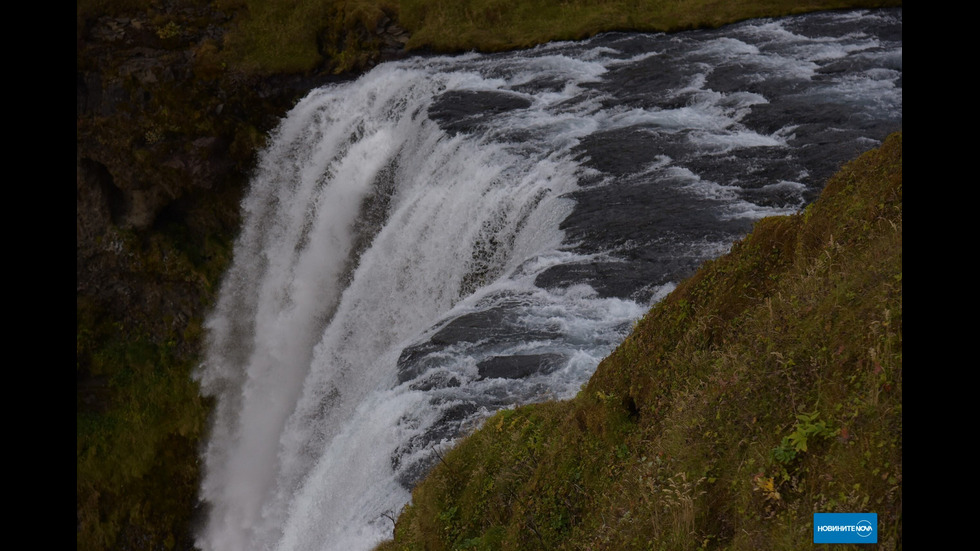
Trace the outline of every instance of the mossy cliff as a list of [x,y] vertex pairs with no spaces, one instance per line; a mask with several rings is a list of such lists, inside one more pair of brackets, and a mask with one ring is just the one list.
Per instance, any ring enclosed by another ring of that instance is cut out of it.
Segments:
[[819,0],[803,3],[785,0],[652,2],[571,0],[536,10],[528,3],[482,0],[463,3],[404,0],[299,0],[287,3],[276,0],[78,0],[76,15],[76,227],[77,549],[191,549],[200,470],[197,451],[205,432],[209,405],[189,376],[200,358],[201,324],[230,258],[231,243],[239,224],[238,204],[257,153],[277,120],[309,89],[332,80],[348,78],[374,64],[419,50],[504,49],[560,38],[576,38],[611,29],[665,30],[722,24],[744,18],[841,7],[901,5],[893,0]]
[[812,546],[812,512],[877,512],[880,549],[902,547],[902,139],[900,133],[841,169],[829,182],[820,199],[798,215],[763,219],[727,255],[706,264],[638,322],[630,336],[604,361],[574,400],[526,406],[497,413],[448,453],[416,490],[397,522],[393,539],[378,550],[429,549],[803,549]]

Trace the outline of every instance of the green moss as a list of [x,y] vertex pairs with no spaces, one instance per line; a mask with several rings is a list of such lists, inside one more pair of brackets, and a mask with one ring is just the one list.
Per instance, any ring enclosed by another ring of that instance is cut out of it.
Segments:
[[890,136],[882,146],[850,163],[830,181],[820,199],[803,214],[763,220],[727,255],[707,264],[642,319],[621,346],[601,363],[586,388],[571,402],[539,404],[496,414],[478,431],[463,440],[416,490],[397,523],[394,540],[381,549],[619,549],[796,549],[812,545],[812,512],[872,511],[878,513],[882,548],[895,549],[901,544],[902,421],[901,239],[902,135]]
[[[76,426],[76,465],[77,549],[138,548],[150,541],[165,548],[190,545],[190,522],[196,505],[199,480],[198,445],[211,407],[191,378],[201,344],[201,319],[153,319],[154,308],[144,312],[132,310],[123,318],[109,310],[108,305],[91,296],[79,296],[76,311],[76,376],[78,383]],[[117,230],[112,236],[127,257],[129,273],[119,281],[150,278],[170,289],[181,289],[168,299],[188,302],[176,311],[202,311],[195,301],[207,302],[230,255],[230,241],[213,233],[201,241],[194,239],[186,225],[173,224],[147,236]]]
[[150,541],[184,540],[195,503],[198,479],[197,444],[202,434],[209,408],[190,379],[191,363],[176,358],[173,344],[154,344],[138,337],[109,338],[93,355],[93,370],[109,373],[107,403],[97,410],[83,409],[76,415],[76,490],[78,522],[77,549],[105,549],[134,544],[129,539],[137,537]]
[[236,13],[235,22],[225,39],[221,60],[239,70],[252,74],[301,73],[325,68],[333,72],[344,72],[364,69],[370,61],[376,60],[381,43],[375,32],[378,22],[398,10],[392,1],[381,0],[337,1],[302,0],[286,3],[273,0],[244,0],[233,7]]

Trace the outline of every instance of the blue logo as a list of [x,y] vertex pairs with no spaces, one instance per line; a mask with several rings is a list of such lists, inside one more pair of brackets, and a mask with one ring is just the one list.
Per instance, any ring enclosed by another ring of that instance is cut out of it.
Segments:
[[813,543],[878,543],[878,525],[876,513],[814,513],[813,531]]

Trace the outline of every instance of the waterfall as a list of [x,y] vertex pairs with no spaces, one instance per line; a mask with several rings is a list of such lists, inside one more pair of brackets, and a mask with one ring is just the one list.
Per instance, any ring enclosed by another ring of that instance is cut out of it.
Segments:
[[368,549],[391,532],[391,519],[410,498],[410,487],[454,439],[503,406],[571,397],[647,308],[702,262],[723,252],[761,216],[794,212],[814,197],[835,166],[901,126],[901,9],[753,21],[719,30],[668,35],[606,34],[585,42],[550,44],[519,53],[416,58],[379,66],[355,81],[314,90],[287,114],[264,150],[242,205],[243,225],[214,310],[207,321],[208,349],[197,375],[204,392],[217,397],[201,492],[211,511],[197,543],[206,550]]

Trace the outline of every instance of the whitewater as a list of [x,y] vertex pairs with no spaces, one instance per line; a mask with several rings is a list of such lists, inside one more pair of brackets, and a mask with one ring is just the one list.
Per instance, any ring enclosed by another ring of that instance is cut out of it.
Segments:
[[424,56],[380,65],[356,80],[313,90],[286,115],[268,141],[241,206],[243,224],[214,309],[207,320],[207,356],[195,375],[205,393],[217,398],[206,448],[201,496],[209,511],[196,543],[205,550],[363,550],[392,535],[392,519],[410,499],[410,488],[453,442],[499,408],[573,396],[642,315],[702,262],[725,252],[759,217],[794,213],[814,199],[839,164],[874,146],[902,124],[902,11],[898,10],[836,12],[750,21],[716,30],[670,34],[607,33],[586,41],[551,43],[529,50],[490,55]]

